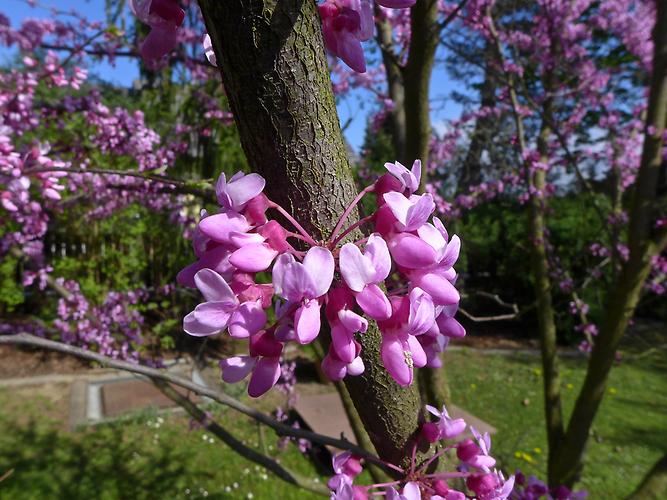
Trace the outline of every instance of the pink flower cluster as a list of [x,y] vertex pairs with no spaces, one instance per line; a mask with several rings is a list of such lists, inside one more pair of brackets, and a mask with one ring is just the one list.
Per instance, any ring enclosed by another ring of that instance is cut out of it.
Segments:
[[[374,26],[374,15],[373,0],[325,0],[320,2],[319,10],[322,21],[322,29],[326,47],[332,54],[341,59],[356,72],[362,73],[366,72],[366,66],[362,42],[372,39]],[[417,0],[376,0],[378,4],[386,8],[403,9],[411,7]]]
[[[398,162],[384,165],[390,171],[363,190],[345,210],[327,241],[317,242],[292,216],[262,193],[266,181],[259,175],[238,173],[228,180],[222,174],[215,189],[222,209],[216,214],[204,214],[196,230],[193,244],[198,260],[180,272],[178,278],[181,284],[198,288],[206,299],[184,318],[184,330],[192,336],[208,336],[227,330],[232,338],[248,340],[248,353],[221,361],[222,377],[228,383],[238,382],[251,374],[248,391],[252,397],[261,395],[275,385],[280,375],[280,359],[286,343],[310,344],[321,332],[322,306],[331,334],[330,348],[322,362],[322,370],[333,381],[360,374],[365,369],[357,336],[367,331],[369,319],[376,320],[382,335],[381,356],[384,366],[401,386],[412,384],[414,367],[441,366],[440,356],[450,338],[465,336],[465,330],[454,317],[461,296],[454,286],[457,275],[453,267],[459,255],[460,241],[456,234],[451,239],[438,217],[429,222],[435,207],[431,194],[416,195],[421,175],[421,163],[417,160],[410,171]],[[342,229],[345,221],[358,202],[368,193],[375,194],[378,210]],[[349,233],[364,224],[371,224],[375,230],[367,237],[340,245]],[[278,210],[299,233],[288,231],[277,220],[267,220],[267,209]],[[295,241],[308,249],[299,251],[289,240]]]
[[[432,500],[464,500],[469,497],[484,500],[503,500],[508,499],[514,488],[514,475],[505,480],[502,473],[493,468],[497,462],[490,454],[491,443],[489,433],[480,434],[474,427],[469,427],[472,437],[451,441],[462,436],[467,426],[466,422],[460,418],[452,419],[444,406],[441,411],[426,405],[427,410],[436,417],[437,421],[423,423],[419,437],[414,444],[410,468],[406,470],[393,464],[384,463],[406,479],[385,483],[365,486],[352,484],[362,470],[361,460],[349,452],[345,452],[333,457],[334,476],[328,481],[332,500],[365,500],[376,495],[384,495],[385,499],[398,500],[419,500],[428,498]],[[440,448],[434,455],[419,464],[416,459],[416,448],[421,443],[438,444]],[[429,466],[441,457],[449,463],[459,461],[455,472],[429,472]],[[454,480],[464,480],[468,493],[455,489],[449,484]]]
[[553,488],[551,488],[545,483],[534,476],[527,477],[518,469],[515,473],[515,485],[512,494],[512,500],[537,500],[543,498],[547,500],[581,500],[588,497],[588,492],[585,490],[573,491],[563,485]]

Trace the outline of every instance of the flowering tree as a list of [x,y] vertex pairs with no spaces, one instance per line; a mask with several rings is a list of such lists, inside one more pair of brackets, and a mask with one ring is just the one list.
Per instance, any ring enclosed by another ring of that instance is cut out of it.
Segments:
[[[551,484],[572,486],[618,342],[632,313],[652,262],[658,261],[667,239],[657,191],[665,123],[665,36],[657,22],[643,155],[637,169],[635,203],[628,214],[630,236],[627,260],[615,246],[617,271],[607,317],[593,348],[587,382],[566,430],[561,418],[550,285],[552,265],[545,232],[547,169],[570,159],[569,130],[577,130],[587,110],[608,103],[600,73],[586,64],[587,39],[580,28],[588,3],[539,2],[530,35],[496,21],[493,2],[267,0],[199,2],[208,35],[202,45],[209,65],[183,48],[204,38],[185,24],[186,12],[173,0],[131,2],[135,16],[151,28],[139,50],[150,69],[170,60],[185,67],[189,78],[211,79],[210,66],[218,66],[250,169],[255,173],[221,175],[214,189],[197,182],[184,182],[163,175],[184,148],[179,138],[193,128],[177,126],[168,145],[143,125],[141,115],[108,109],[95,96],[67,99],[65,106],[33,106],[38,84],[79,90],[86,72],[50,53],[41,68],[33,58],[24,59],[25,71],[3,75],[3,145],[7,155],[1,164],[3,209],[11,216],[2,238],[3,251],[34,258],[31,279],[52,285],[62,296],[58,326],[63,340],[95,348],[101,355],[26,335],[0,337],[0,343],[25,343],[56,349],[150,376],[163,391],[236,451],[277,473],[282,479],[317,490],[279,464],[241,444],[167,384],[173,383],[210,397],[293,437],[334,445],[351,452],[334,458],[333,498],[362,498],[380,492],[391,498],[464,498],[451,481],[464,477],[469,494],[480,498],[508,498],[514,481],[493,470],[489,439],[473,430],[474,440],[453,441],[467,424],[449,417],[447,410],[428,409],[438,420],[429,423],[413,380],[415,368],[436,367],[448,340],[466,334],[454,316],[460,299],[454,267],[461,244],[432,213],[447,206],[425,183],[419,159],[408,169],[397,162],[384,165],[389,172],[358,192],[353,180],[338,120],[324,46],[356,71],[367,70],[362,44],[376,29],[389,89],[386,112],[392,121],[396,152],[404,164],[423,157],[427,166],[436,167],[447,149],[431,142],[428,85],[441,30],[459,15],[464,26],[485,40],[490,60],[485,63],[498,77],[496,98],[515,127],[513,139],[521,170],[509,177],[528,208],[544,367]],[[171,210],[175,219],[187,222],[183,209],[192,195],[217,200],[216,212],[204,213],[192,234],[197,261],[179,274],[179,283],[199,289],[205,299],[184,319],[184,329],[190,336],[210,336],[226,330],[232,338],[248,339],[248,352],[221,361],[223,381],[237,382],[250,375],[249,395],[265,394],[280,378],[283,346],[317,341],[325,346],[322,369],[331,380],[343,380],[378,456],[349,444],[297,429],[291,429],[216,392],[139,365],[110,360],[108,356],[136,359],[131,346],[140,342],[131,314],[118,313],[139,296],[110,295],[105,308],[91,310],[75,284],[51,279],[48,268],[38,264],[49,211],[55,210],[66,186],[102,200],[112,211],[121,202],[149,202],[153,208]],[[0,22],[3,43],[21,45],[26,50],[44,46],[44,35],[56,36],[55,48],[70,44],[72,59],[84,51],[114,57],[126,41],[115,31],[86,25],[98,33],[74,44],[76,29],[60,24],[32,24],[17,32]],[[91,123],[92,144],[78,145],[65,153],[34,147],[30,128],[66,114],[81,113]],[[90,168],[94,148],[137,159],[137,169],[131,173]],[[359,457],[378,464],[395,479],[371,486],[352,485],[360,470]],[[618,125],[611,117],[599,127],[615,128],[615,137],[626,138],[641,129],[636,119]],[[458,471],[437,472],[439,458],[457,453]],[[601,26],[618,12],[604,10],[593,19]],[[361,214],[359,202],[367,195],[373,201],[371,213]],[[208,118],[230,118],[208,101]],[[562,84],[562,73],[577,69],[578,81]],[[586,86],[593,88],[579,104],[572,95]],[[645,43],[625,42],[645,55]],[[88,49],[91,40],[104,35],[104,43]],[[665,19],[664,5],[657,7],[657,19]],[[475,117],[494,115],[483,109]]]

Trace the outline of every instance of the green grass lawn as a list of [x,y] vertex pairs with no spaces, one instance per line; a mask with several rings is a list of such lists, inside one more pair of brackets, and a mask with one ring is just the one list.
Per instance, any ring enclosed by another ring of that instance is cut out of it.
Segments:
[[[577,487],[588,489],[591,499],[622,499],[632,492],[652,466],[667,450],[667,365],[658,358],[644,358],[622,362],[613,368],[607,391],[591,433],[582,481]],[[493,440],[492,452],[498,459],[503,470],[511,472],[518,468],[526,474],[534,474],[544,480],[546,468],[546,436],[543,423],[541,366],[538,357],[485,355],[470,350],[448,354],[446,361],[447,370],[451,381],[452,397],[457,404],[496,427],[498,431]],[[568,417],[584,377],[585,360],[566,360],[561,370],[565,413]]]
[[[208,432],[188,429],[189,420],[183,416],[158,414],[150,411],[109,424],[101,425],[73,433],[58,431],[55,422],[42,419],[35,413],[19,424],[14,416],[5,414],[3,400],[11,396],[4,390],[0,395],[0,475],[11,468],[14,473],[0,484],[0,500],[35,499],[187,499],[218,498],[241,499],[298,499],[315,497],[275,478],[269,473],[231,451]],[[276,436],[269,430],[264,430],[264,441],[268,452],[294,471],[304,476],[326,481],[311,462],[304,459],[296,447],[291,445],[285,452],[278,451]],[[247,420],[227,411],[214,410],[216,419],[249,445],[259,447],[260,438],[257,427]]]
[[[188,420],[182,416],[160,416],[149,411],[124,420],[71,433],[60,430],[62,424],[47,417],[48,402],[36,400],[17,406],[9,390],[0,390],[0,476],[11,468],[15,472],[0,484],[0,499],[98,498],[102,499],[187,498],[215,498],[300,499],[313,497],[277,479],[233,453],[203,430],[188,430]],[[607,394],[594,428],[581,487],[588,489],[592,498],[623,498],[632,490],[667,447],[667,383],[665,366],[648,359],[625,362],[614,368]],[[541,384],[538,358],[532,357],[485,355],[470,351],[459,351],[447,354],[446,365],[451,382],[454,402],[498,428],[492,449],[503,469],[510,472],[517,468],[543,478],[546,461],[545,435],[542,427]],[[326,479],[313,463],[303,458],[294,445],[281,452],[276,449],[276,436],[266,429],[264,443],[280,461],[306,477]],[[215,410],[216,418],[251,446],[259,446],[260,437],[256,425],[226,410]],[[565,362],[563,377],[566,411],[570,411],[583,375],[583,360]]]

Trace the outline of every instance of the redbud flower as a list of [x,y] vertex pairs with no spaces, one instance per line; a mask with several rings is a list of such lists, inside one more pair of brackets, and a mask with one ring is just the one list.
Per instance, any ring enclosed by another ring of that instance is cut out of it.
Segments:
[[303,345],[312,342],[320,332],[320,303],[317,299],[327,293],[332,283],[335,265],[333,257],[330,251],[322,247],[312,247],[306,254],[302,263],[297,262],[291,254],[283,254],[277,260],[273,270],[273,282],[276,294],[291,302],[299,305],[294,316],[294,323],[297,340]]
[[460,435],[466,429],[466,423],[462,418],[456,419],[452,419],[449,415],[445,406],[442,407],[442,411],[438,411],[434,406],[426,405],[427,411],[439,418],[437,425],[440,432],[439,439],[451,439]]
[[142,44],[141,49],[141,54],[144,59],[158,59],[168,53],[176,46],[179,29],[184,20],[185,12],[179,6],[177,0],[130,0],[130,7],[139,20],[151,26],[151,31]]

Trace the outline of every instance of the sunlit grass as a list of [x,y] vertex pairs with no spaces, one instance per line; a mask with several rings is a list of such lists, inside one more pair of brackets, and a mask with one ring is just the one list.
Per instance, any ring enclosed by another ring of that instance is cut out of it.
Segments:
[[[107,499],[128,498],[136,499],[165,498],[301,499],[314,497],[279,480],[234,453],[207,432],[188,429],[189,420],[181,415],[166,415],[148,411],[108,424],[85,428],[73,433],[62,431],[63,424],[50,417],[48,397],[17,404],[9,390],[0,390],[0,476],[11,468],[15,472],[0,484],[0,499],[93,498]],[[667,380],[665,367],[650,359],[625,362],[614,368],[603,404],[593,429],[581,486],[589,491],[592,498],[624,498],[637,484],[667,447]],[[506,472],[513,472],[516,468],[544,479],[547,449],[542,419],[542,391],[539,357],[484,355],[472,350],[447,353],[446,362],[454,402],[499,429],[493,440],[493,452]],[[214,410],[215,417],[250,446],[263,449],[303,476],[326,481],[326,470],[304,457],[294,445],[279,452],[276,435],[266,428],[262,437],[254,423],[227,410]],[[566,412],[570,412],[584,373],[584,360],[570,360],[564,363],[562,381]]]
[[[658,358],[644,358],[636,361],[625,361],[613,368],[606,395],[592,429],[582,480],[578,487],[587,489],[592,498],[625,498],[639,483],[655,462],[667,449],[667,370]],[[493,440],[493,453],[500,461],[502,468],[510,473],[519,468],[526,474],[534,474],[545,480],[547,450],[543,419],[541,367],[539,357],[486,355],[473,351],[448,353],[446,362],[454,402],[497,428],[498,432]],[[565,413],[569,416],[585,373],[585,359],[565,361],[562,368],[562,385]]]

